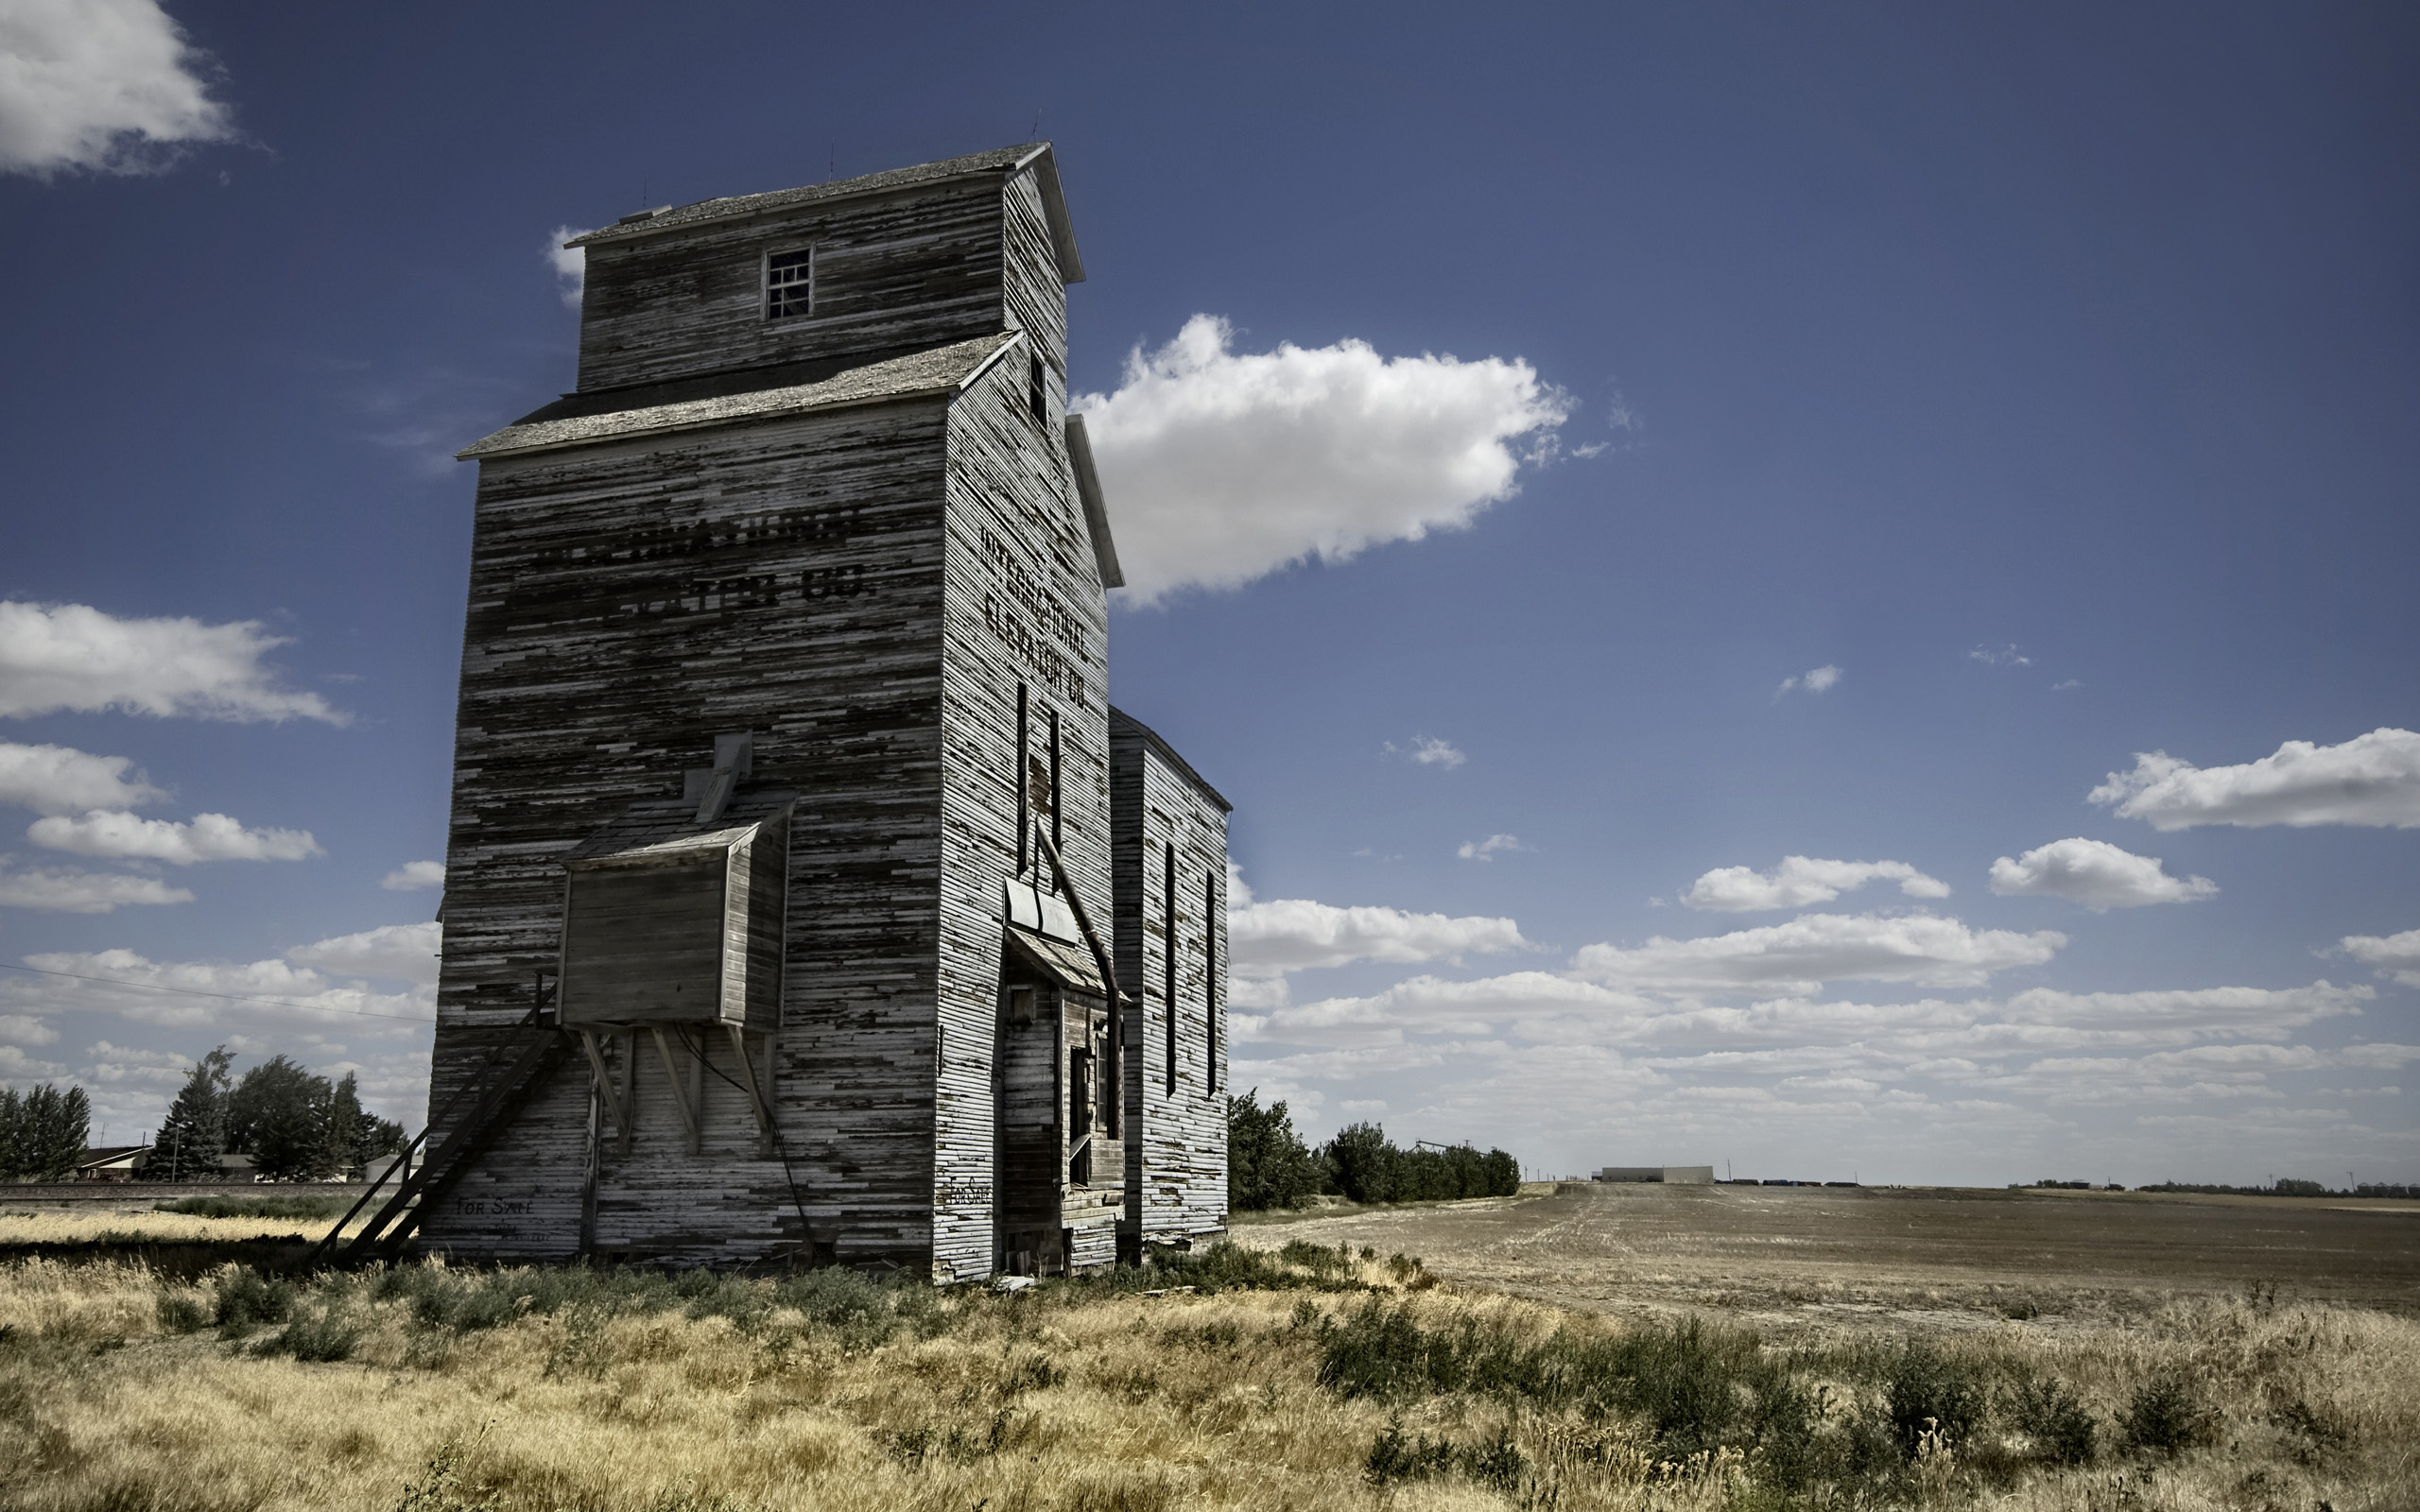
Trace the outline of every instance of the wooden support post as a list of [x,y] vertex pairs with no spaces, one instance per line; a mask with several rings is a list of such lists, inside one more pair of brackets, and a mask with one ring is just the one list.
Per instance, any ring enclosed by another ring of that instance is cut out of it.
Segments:
[[627,1040],[622,1059],[622,1086],[620,1091],[621,1116],[619,1122],[622,1156],[629,1157],[632,1151],[635,1129],[636,1093],[635,1083],[638,1050],[637,1031],[633,1029],[627,1032]]
[[579,1032],[591,1066],[600,1103],[610,1111],[617,1133],[624,1134],[627,1153],[627,1137],[626,1111],[614,1089],[614,1080],[594,1030],[583,1029]]
[[667,1088],[685,1128],[690,1153],[696,1153],[699,1147],[699,1126],[693,1107],[683,1091],[681,1071],[675,1060],[665,1032],[661,1027],[649,1025],[649,1031],[667,1076]]
[[689,1106],[691,1121],[688,1136],[688,1153],[694,1156],[701,1153],[702,1127],[705,1118],[705,1075],[709,1040],[703,1025],[699,1027],[693,1044],[687,1030],[676,1030],[684,1047],[693,1049],[689,1060],[690,1085]]
[[603,1109],[607,1104],[609,1084],[602,1074],[602,1067],[591,1039],[590,1055],[599,1074],[591,1086],[587,1117],[585,1160],[581,1198],[580,1224],[578,1252],[584,1257],[593,1253],[596,1246],[598,1187],[601,1174]]
[[[748,1053],[744,1029],[738,1024],[728,1024],[727,1028],[742,1073],[742,1080],[749,1091],[760,1133],[760,1157],[771,1157],[775,1152],[775,1128],[765,1088]],[[768,1071],[770,1065],[771,1037],[768,1034],[766,1040]]]

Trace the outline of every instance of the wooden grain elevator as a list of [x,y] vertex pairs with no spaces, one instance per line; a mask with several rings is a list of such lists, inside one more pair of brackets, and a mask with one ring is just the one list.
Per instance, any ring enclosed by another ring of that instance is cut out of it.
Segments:
[[1029,145],[835,182],[636,214],[587,235],[577,388],[462,453],[479,465],[461,676],[426,1163],[381,1210],[372,1239],[479,1260],[595,1257],[669,1264],[841,1263],[903,1267],[942,1280],[1087,1268],[1225,1230],[1225,802],[1163,739],[1107,705],[1107,593],[1121,577],[1081,420],[1066,412],[1066,287],[1084,276],[1048,145]]

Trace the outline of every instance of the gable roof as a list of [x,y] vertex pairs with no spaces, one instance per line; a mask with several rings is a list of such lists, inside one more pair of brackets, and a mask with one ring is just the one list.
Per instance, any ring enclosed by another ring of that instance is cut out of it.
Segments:
[[1063,284],[1082,283],[1085,277],[1067,213],[1050,143],[1029,143],[820,184],[745,196],[720,198],[624,216],[614,224],[570,239],[563,246],[580,248],[683,230],[709,223],[782,214],[802,207],[986,175],[1005,176],[1032,167],[1043,198]]
[[1194,770],[1159,733],[1114,706],[1109,711],[1113,742],[1122,736],[1138,738],[1169,767],[1225,814],[1233,813],[1233,805]]
[[456,455],[464,460],[518,455],[611,440],[700,429],[820,410],[918,397],[944,397],[961,390],[1023,335],[1011,331],[844,369],[814,382],[608,412],[525,421],[495,432]]

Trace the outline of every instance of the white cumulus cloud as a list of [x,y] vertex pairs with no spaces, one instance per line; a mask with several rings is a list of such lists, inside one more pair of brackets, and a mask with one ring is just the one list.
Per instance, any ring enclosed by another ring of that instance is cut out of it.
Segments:
[[1360,960],[1410,963],[1531,948],[1512,919],[1413,913],[1384,906],[1341,907],[1305,900],[1268,900],[1231,909],[1227,915],[1231,969],[1238,977],[1268,978],[1294,971],[1339,966]]
[[565,242],[587,233],[587,229],[560,225],[550,234],[543,251],[558,280],[562,300],[568,308],[578,312],[581,305],[584,290],[585,248],[564,247]]
[[306,717],[341,725],[346,719],[314,693],[287,691],[260,659],[285,642],[253,621],[211,626],[192,618],[122,619],[88,606],[0,601],[0,716],[31,716],[61,711],[91,712],[112,709],[161,716],[181,715],[244,722]]
[[130,758],[94,755],[64,747],[0,742],[0,803],[27,808],[45,815],[68,814],[95,809],[129,809],[165,797],[139,774],[129,780]]
[[193,902],[194,894],[187,889],[172,886],[156,878],[128,874],[93,872],[72,868],[16,868],[0,856],[0,906],[85,914],[106,914],[124,904],[172,904]]
[[1685,992],[1755,990],[1810,993],[1831,980],[1890,981],[1939,987],[1979,986],[1996,971],[2047,962],[2068,941],[2053,930],[2030,934],[1971,929],[1957,919],[1921,913],[1903,916],[1812,914],[1783,923],[1695,939],[1651,938],[1645,945],[1627,949],[1600,943],[1584,947],[1571,959],[1574,971],[1586,978],[1634,989]]
[[2308,741],[2287,741],[2273,754],[2244,765],[2202,768],[2160,751],[2138,753],[2132,772],[2114,772],[2087,796],[2092,803],[2112,806],[2118,816],[2142,819],[2162,831],[2220,824],[2244,827],[2342,825],[2408,828],[2420,827],[2420,732],[2382,727],[2338,746],[2321,747]]
[[1181,587],[1232,588],[1304,558],[1342,562],[1367,547],[1466,525],[1485,507],[1513,494],[1524,460],[1546,453],[1571,405],[1524,360],[1429,355],[1386,358],[1359,339],[1314,349],[1283,344],[1270,352],[1236,352],[1227,320],[1197,314],[1166,347],[1132,351],[1116,391],[1077,397],[1113,513],[1129,601],[1148,604]]
[[202,74],[207,62],[155,0],[11,0],[0,9],[0,170],[47,179],[61,172],[144,173],[164,169],[184,144],[230,141],[236,135],[227,105],[210,97]]
[[2106,842],[2073,836],[2027,850],[2019,858],[1998,857],[1989,870],[1991,891],[2003,896],[2050,896],[2066,899],[2098,912],[2159,903],[2190,902],[2216,895],[2218,885],[2202,876],[2175,877],[2167,873],[2160,858],[2136,855]]
[[203,813],[188,823],[148,819],[119,811],[95,811],[78,816],[56,816],[37,820],[27,831],[28,838],[47,848],[97,857],[141,858],[181,865],[221,860],[301,860],[323,854],[309,832],[271,828],[252,829],[223,814]]
[[1772,871],[1760,873],[1745,866],[1717,868],[1701,875],[1680,901],[1691,908],[1720,911],[1748,911],[1799,907],[1829,901],[1876,880],[1896,881],[1905,896],[1933,900],[1950,895],[1949,885],[1901,861],[1862,862],[1835,860],[1787,855]]
[[342,975],[384,978],[433,985],[436,981],[442,926],[433,921],[382,927],[295,947],[285,953],[287,959]]
[[385,889],[402,891],[441,887],[445,879],[445,868],[443,862],[429,860],[411,861],[387,874],[379,884]]
[[1843,670],[1837,665],[1826,664],[1810,670],[1806,673],[1787,678],[1777,686],[1774,696],[1776,700],[1794,690],[1802,690],[1812,695],[1824,694],[1838,683],[1843,675]]
[[2342,938],[2339,949],[2404,986],[2420,987],[2420,928],[2386,936],[2351,936]]

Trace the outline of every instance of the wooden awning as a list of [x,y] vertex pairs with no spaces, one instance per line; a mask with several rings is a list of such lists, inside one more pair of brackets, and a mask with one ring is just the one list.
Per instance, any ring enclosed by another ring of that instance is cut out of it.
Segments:
[[1005,943],[1011,956],[1064,988],[1105,999],[1107,988],[1089,951],[1011,924],[1004,928]]

